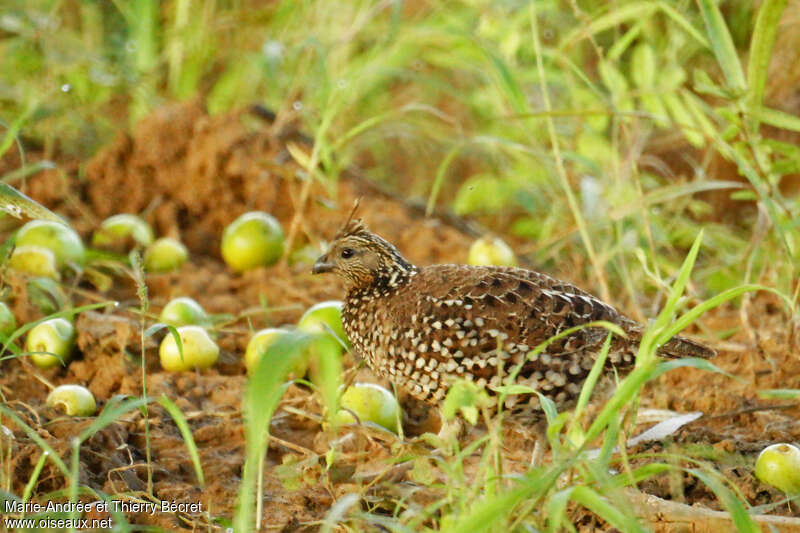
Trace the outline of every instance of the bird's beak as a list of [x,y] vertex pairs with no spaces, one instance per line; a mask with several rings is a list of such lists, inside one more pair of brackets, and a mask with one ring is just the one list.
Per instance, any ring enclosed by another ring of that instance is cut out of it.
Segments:
[[327,273],[332,272],[334,267],[333,263],[328,262],[327,255],[323,255],[318,258],[314,264],[312,269],[312,273],[315,274]]

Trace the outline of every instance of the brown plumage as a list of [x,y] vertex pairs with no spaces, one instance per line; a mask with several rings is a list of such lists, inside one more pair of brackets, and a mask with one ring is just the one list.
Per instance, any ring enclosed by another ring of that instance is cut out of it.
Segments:
[[[608,376],[616,369],[623,372],[631,368],[642,332],[641,326],[590,294],[570,284],[533,271],[517,268],[487,266],[437,265],[418,267],[407,261],[392,244],[367,229],[359,220],[349,221],[336,236],[328,251],[314,265],[314,273],[332,272],[344,280],[347,292],[343,313],[344,327],[355,349],[373,371],[389,379],[419,399],[434,403],[443,399],[451,382],[457,378],[465,378],[484,386],[497,386],[508,382],[508,374],[539,344],[567,329],[592,321],[603,320],[617,324],[627,333],[627,338],[614,338],[607,362]],[[569,403],[576,398],[607,335],[604,328],[586,328],[551,343],[544,352],[524,362],[515,382],[531,386],[561,405]],[[659,349],[659,355],[670,357],[711,357],[716,353],[706,346],[681,337],[675,337]],[[524,399],[536,406],[539,400],[534,396]]]

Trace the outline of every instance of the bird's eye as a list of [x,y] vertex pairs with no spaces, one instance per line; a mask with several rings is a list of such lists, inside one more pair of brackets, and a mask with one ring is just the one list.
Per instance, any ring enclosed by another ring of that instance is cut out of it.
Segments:
[[354,254],[354,250],[349,248],[346,248],[341,251],[341,257],[345,259],[347,259],[351,258]]

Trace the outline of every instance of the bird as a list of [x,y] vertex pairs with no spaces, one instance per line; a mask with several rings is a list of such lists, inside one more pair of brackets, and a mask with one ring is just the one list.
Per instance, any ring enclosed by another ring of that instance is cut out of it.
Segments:
[[[537,354],[534,348],[569,329],[595,321],[608,321],[620,327],[627,336],[614,335],[603,371],[605,379],[632,370],[644,327],[593,295],[569,283],[532,270],[514,267],[443,264],[416,266],[406,259],[393,244],[376,234],[352,214],[311,268],[314,274],[332,273],[343,281],[346,291],[342,313],[343,327],[355,351],[377,375],[384,377],[417,399],[440,407],[451,384],[460,378],[472,382],[491,393],[501,385],[522,384],[542,394],[560,408],[574,404],[609,332],[602,327],[579,328],[553,341]],[[658,348],[658,355],[670,358],[693,357],[710,358],[717,353],[710,347],[677,335]],[[508,396],[507,407],[520,403],[542,412],[538,394]]]

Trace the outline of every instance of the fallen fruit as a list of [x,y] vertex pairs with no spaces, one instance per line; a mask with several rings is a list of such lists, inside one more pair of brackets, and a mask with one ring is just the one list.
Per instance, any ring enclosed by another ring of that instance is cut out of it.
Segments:
[[193,299],[188,297],[179,297],[171,300],[164,306],[160,315],[159,320],[163,323],[177,327],[187,325],[199,325],[201,326],[209,324],[209,319],[207,314],[200,304]]
[[505,242],[498,238],[494,237],[483,237],[473,242],[469,250],[468,259],[468,264],[475,265],[517,266],[517,262],[516,258],[512,250]]
[[60,279],[58,264],[54,253],[49,249],[42,246],[32,245],[22,245],[15,248],[9,260],[8,264],[10,268],[18,272],[26,273],[34,276],[45,277],[56,280]]
[[[290,334],[288,330],[277,328],[268,328],[258,331],[253,335],[248,343],[245,354],[245,365],[249,374],[254,371],[258,363],[267,353],[270,346],[283,336]],[[289,372],[288,379],[295,379],[302,378],[306,373],[308,369],[308,357],[298,357]]]
[[72,228],[56,222],[43,220],[34,220],[25,224],[18,232],[16,238],[16,243],[18,247],[29,245],[40,246],[48,249],[54,254],[58,269],[67,264],[83,264],[85,257],[85,248],[79,236]]
[[[353,383],[343,394],[340,399],[340,407],[351,410],[362,422],[367,421],[377,424],[397,434],[398,427],[397,422],[400,415],[400,406],[393,394],[383,387],[369,383]],[[344,409],[340,409],[333,420],[340,424],[356,423],[355,419],[351,413]]]
[[92,245],[96,247],[109,247],[129,250],[137,245],[144,247],[149,246],[154,240],[153,230],[142,218],[132,214],[118,214],[110,217],[103,221],[100,228],[93,234]]
[[336,338],[347,346],[350,346],[349,340],[344,330],[342,319],[342,314],[343,302],[335,300],[331,300],[313,305],[301,316],[297,326],[299,330],[313,334],[320,333],[324,333]]
[[46,402],[48,406],[55,408],[61,408],[68,416],[91,416],[95,414],[96,410],[96,402],[94,397],[88,389],[83,386],[68,384],[59,386],[52,390],[48,396]]
[[8,306],[5,302],[0,302],[0,336],[7,337],[13,333],[17,328],[17,323],[15,317]]
[[270,215],[263,212],[255,211],[243,214],[226,227],[222,235],[221,248],[222,257],[231,269],[238,272],[246,271],[261,266],[268,266],[275,263],[282,256],[284,245],[284,233],[278,221]]
[[29,331],[26,340],[26,352],[50,352],[48,353],[34,353],[30,356],[33,363],[40,368],[49,368],[66,362],[70,359],[75,345],[76,335],[75,329],[71,322],[63,318],[52,318],[36,325]]
[[160,273],[169,272],[177,269],[187,261],[188,257],[188,249],[179,241],[169,237],[165,237],[157,240],[147,247],[144,254],[144,266],[146,271]]
[[786,493],[793,494],[800,494],[800,449],[792,444],[780,443],[766,447],[758,456],[755,466],[755,476],[764,483],[771,485]]
[[195,369],[206,369],[212,366],[217,360],[219,356],[219,348],[204,328],[194,325],[189,325],[176,328],[183,347],[183,359],[179,350],[174,335],[170,332],[162,340],[159,351],[161,365],[166,371],[177,372]]

